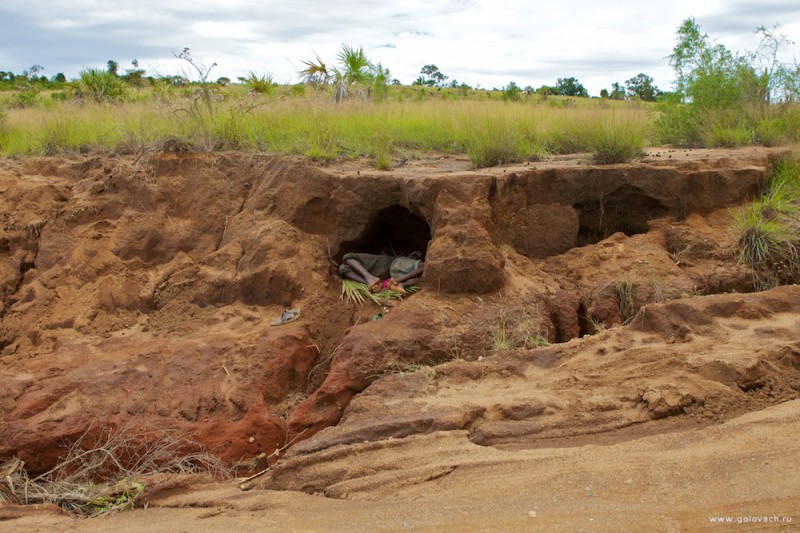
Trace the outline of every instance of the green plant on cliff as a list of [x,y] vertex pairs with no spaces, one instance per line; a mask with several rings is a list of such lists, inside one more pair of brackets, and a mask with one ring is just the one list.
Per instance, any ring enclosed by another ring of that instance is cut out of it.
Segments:
[[776,163],[768,181],[767,188],[763,195],[747,208],[734,213],[734,223],[738,233],[739,260],[754,269],[756,289],[764,289],[786,282],[790,283],[800,281],[800,157],[796,154]]
[[638,311],[638,308],[634,300],[633,294],[634,292],[634,282],[629,279],[617,282],[615,286],[618,298],[620,314],[623,324],[626,324],[631,321]]

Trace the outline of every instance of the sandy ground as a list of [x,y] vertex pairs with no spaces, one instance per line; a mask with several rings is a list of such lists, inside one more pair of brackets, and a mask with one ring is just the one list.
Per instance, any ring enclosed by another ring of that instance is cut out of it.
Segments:
[[[800,444],[795,436],[800,429],[800,401],[795,400],[735,419],[719,426],[656,435],[608,445],[591,445],[506,452],[467,443],[463,434],[435,434],[411,437],[403,445],[386,452],[399,462],[410,456],[442,469],[441,478],[393,483],[376,491],[355,492],[343,500],[292,492],[254,490],[244,493],[232,484],[195,485],[192,489],[157,498],[148,508],[86,520],[43,514],[0,522],[0,529],[23,531],[142,531],[198,532],[255,530],[264,531],[535,531],[625,531],[638,530],[661,531],[791,531],[800,521],[800,480],[798,476]],[[454,459],[452,449],[462,452]]]

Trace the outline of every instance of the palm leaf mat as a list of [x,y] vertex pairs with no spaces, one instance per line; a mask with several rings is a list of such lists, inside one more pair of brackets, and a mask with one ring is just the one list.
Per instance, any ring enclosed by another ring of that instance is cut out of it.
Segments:
[[[404,295],[398,292],[388,289],[375,293],[370,292],[368,286],[362,283],[347,279],[342,281],[342,288],[341,295],[342,299],[349,303],[355,303],[360,305],[370,301],[382,306],[398,300],[402,300]],[[409,294],[416,292],[419,288],[415,286],[410,286],[405,288]]]

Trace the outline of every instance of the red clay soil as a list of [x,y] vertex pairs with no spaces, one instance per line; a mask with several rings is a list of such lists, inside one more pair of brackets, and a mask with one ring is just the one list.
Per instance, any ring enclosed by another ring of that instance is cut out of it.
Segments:
[[[463,157],[427,157],[381,173],[360,160],[323,168],[305,159],[257,154],[152,153],[141,157],[86,156],[0,160],[0,372],[0,459],[18,455],[32,474],[50,469],[79,435],[130,422],[177,428],[244,474],[279,460],[246,487],[181,477],[155,479],[141,497],[148,509],[79,522],[48,507],[0,507],[0,527],[132,531],[144,516],[154,531],[257,528],[266,530],[367,531],[412,528],[433,530],[624,529],[696,530],[711,526],[710,515],[781,516],[778,531],[800,506],[797,442],[800,403],[800,286],[790,285],[755,293],[753,272],[738,263],[730,213],[758,196],[776,148],[727,151],[657,149],[637,163],[599,167],[580,156],[474,171]],[[384,309],[342,301],[335,263],[349,250],[409,252],[419,248],[427,253],[421,292]],[[269,324],[287,308],[301,309],[300,318],[278,328]]]

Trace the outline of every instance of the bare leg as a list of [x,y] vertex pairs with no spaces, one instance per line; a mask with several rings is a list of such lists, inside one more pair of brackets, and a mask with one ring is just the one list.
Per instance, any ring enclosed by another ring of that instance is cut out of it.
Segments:
[[343,274],[344,278],[355,281],[360,283],[365,284],[367,283],[365,279],[360,275],[354,272],[347,272]]
[[[369,272],[357,260],[350,258],[344,262],[356,272],[344,275],[350,279],[364,283],[371,288],[375,283],[381,280]],[[361,276],[359,280],[357,276]]]

